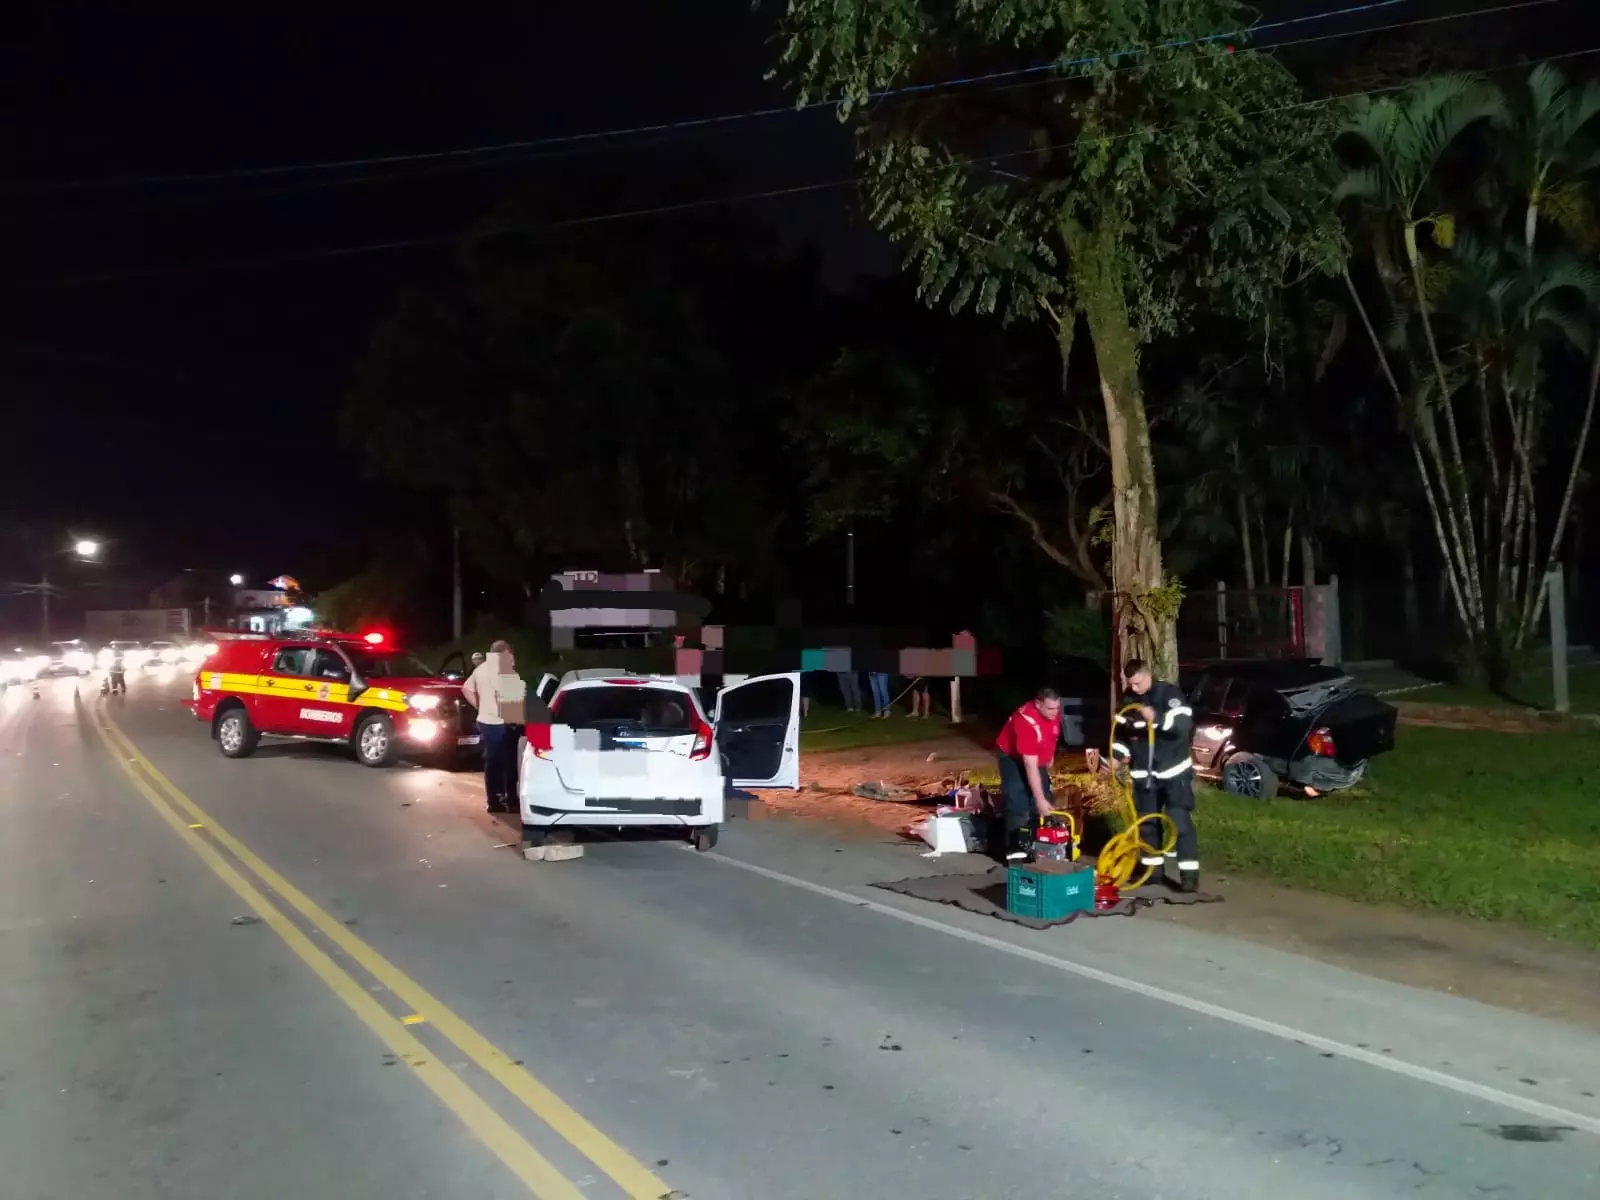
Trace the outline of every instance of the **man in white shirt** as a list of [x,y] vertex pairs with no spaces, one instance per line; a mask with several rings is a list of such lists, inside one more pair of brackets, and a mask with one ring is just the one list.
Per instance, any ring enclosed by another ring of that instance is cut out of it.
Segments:
[[477,711],[477,726],[483,758],[488,813],[517,811],[517,802],[513,794],[515,778],[515,730],[507,725],[502,714],[498,685],[500,675],[514,673],[514,657],[508,642],[496,639],[486,660],[476,667],[462,686],[463,696]]

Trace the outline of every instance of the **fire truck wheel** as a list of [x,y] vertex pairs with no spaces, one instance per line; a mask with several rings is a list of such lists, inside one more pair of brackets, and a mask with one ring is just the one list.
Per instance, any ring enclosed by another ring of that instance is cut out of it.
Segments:
[[236,704],[219,714],[216,726],[216,739],[223,756],[236,759],[247,757],[253,753],[259,744],[260,734],[251,723],[243,706]]
[[392,722],[387,716],[375,715],[366,718],[356,729],[352,738],[357,759],[364,765],[377,768],[390,766],[396,761],[397,755],[396,739]]

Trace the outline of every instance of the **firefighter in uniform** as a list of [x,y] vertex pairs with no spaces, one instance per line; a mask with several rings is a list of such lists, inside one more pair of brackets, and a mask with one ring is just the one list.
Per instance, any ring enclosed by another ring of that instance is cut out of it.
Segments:
[[[1175,684],[1154,680],[1148,664],[1134,658],[1125,665],[1123,705],[1139,704],[1138,712],[1118,712],[1112,749],[1117,762],[1128,767],[1138,816],[1163,813],[1172,821],[1177,833],[1176,848],[1167,856],[1175,858],[1180,890],[1192,893],[1199,889],[1198,843],[1194,822],[1193,764],[1191,754],[1192,710],[1183,692]],[[1165,858],[1158,854],[1140,860],[1151,869],[1148,885],[1167,883]],[[1154,838],[1147,825],[1142,831],[1147,841]]]

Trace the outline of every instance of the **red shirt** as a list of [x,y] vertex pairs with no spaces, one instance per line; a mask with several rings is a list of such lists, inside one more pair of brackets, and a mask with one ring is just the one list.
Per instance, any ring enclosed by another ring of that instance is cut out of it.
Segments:
[[1034,756],[1042,767],[1051,762],[1060,738],[1060,716],[1048,720],[1043,717],[1032,700],[1017,709],[1007,721],[996,741],[996,750],[1013,757]]

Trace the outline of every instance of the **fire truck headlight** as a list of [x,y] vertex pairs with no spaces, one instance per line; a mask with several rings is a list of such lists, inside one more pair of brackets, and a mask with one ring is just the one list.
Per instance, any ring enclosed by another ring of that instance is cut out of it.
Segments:
[[433,740],[439,734],[439,722],[429,719],[414,719],[409,723],[408,734],[413,740],[425,742]]
[[436,694],[423,692],[410,694],[407,698],[408,705],[413,709],[419,712],[428,712],[436,710],[440,704],[440,697]]

